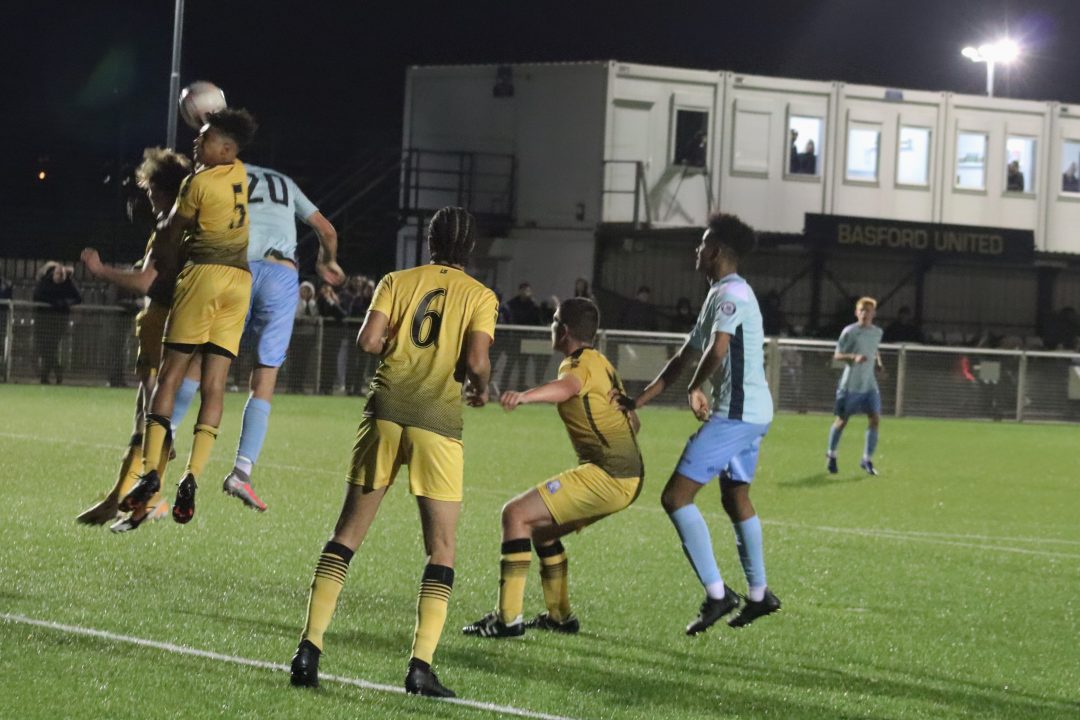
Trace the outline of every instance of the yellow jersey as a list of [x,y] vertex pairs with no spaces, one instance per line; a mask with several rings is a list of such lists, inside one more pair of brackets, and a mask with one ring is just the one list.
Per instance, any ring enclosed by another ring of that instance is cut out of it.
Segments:
[[581,464],[590,463],[596,465],[615,478],[635,478],[644,476],[643,460],[629,418],[608,399],[613,387],[624,393],[624,387],[615,369],[603,354],[591,347],[584,347],[565,358],[559,368],[559,379],[571,374],[581,382],[581,389],[576,396],[558,404],[557,408]]
[[463,353],[467,336],[470,332],[482,332],[493,338],[499,304],[494,293],[462,270],[446,265],[430,264],[388,274],[377,285],[369,311],[381,312],[389,318],[387,343],[371,385],[365,416],[423,429],[460,440],[463,426],[462,413]]
[[217,264],[247,269],[247,251],[249,231],[248,208],[248,181],[245,167],[241,161],[236,160],[231,164],[201,168],[184,180],[179,191],[177,212],[185,218],[196,218],[196,226],[183,241],[182,250],[188,261],[195,264]]
[[150,299],[167,307],[171,307],[176,280],[177,276],[182,265],[179,245],[168,246],[160,243],[155,247],[156,232],[150,235],[140,264],[145,261],[146,256],[153,251],[154,266],[157,274],[146,293]]

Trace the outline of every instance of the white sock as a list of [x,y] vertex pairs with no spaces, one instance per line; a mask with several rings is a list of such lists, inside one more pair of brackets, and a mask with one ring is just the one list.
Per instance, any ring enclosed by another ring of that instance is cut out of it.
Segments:
[[723,581],[721,580],[713,583],[709,583],[706,587],[706,591],[707,597],[715,600],[722,599],[725,595],[725,589]]
[[761,586],[757,587],[748,587],[747,600],[755,602],[761,602],[764,598],[766,586]]
[[234,465],[235,468],[250,476],[254,464],[248,459],[241,456],[237,456]]

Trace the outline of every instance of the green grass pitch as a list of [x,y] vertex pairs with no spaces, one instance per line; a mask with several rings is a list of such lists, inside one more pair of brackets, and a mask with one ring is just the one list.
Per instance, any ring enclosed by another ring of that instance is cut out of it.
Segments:
[[[460,528],[456,586],[435,670],[462,698],[574,718],[1080,718],[1080,495],[1078,427],[884,419],[876,479],[858,473],[863,422],[854,420],[841,447],[841,474],[823,474],[826,417],[781,415],[766,439],[753,497],[763,520],[770,585],[785,603],[783,611],[739,632],[720,624],[696,639],[682,633],[703,595],[657,497],[695,423],[688,412],[647,408],[641,438],[647,469],[646,489],[633,507],[567,540],[572,599],[584,631],[574,638],[533,632],[521,640],[495,641],[462,637],[459,628],[494,607],[498,581],[499,508],[506,499],[574,463],[568,441],[552,407],[526,407],[510,415],[492,407],[466,413],[466,496]],[[340,508],[345,468],[362,400],[280,396],[255,482],[271,509],[260,516],[218,492],[236,446],[243,395],[229,395],[222,433],[199,493],[196,518],[184,528],[166,519],[125,536],[75,524],[75,515],[109,488],[128,434],[133,391],[0,385],[0,612],[276,663],[287,663],[299,636],[312,569]],[[499,717],[491,711],[328,682],[317,692],[293,690],[283,673],[0,620],[0,717],[457,718]],[[397,686],[403,681],[423,560],[415,505],[400,478],[353,564],[323,655],[322,672]],[[746,586],[714,485],[699,495],[725,579],[739,591]],[[526,597],[526,613],[543,609],[535,558]],[[171,490],[183,465],[178,460],[165,484]],[[179,440],[183,456],[191,444],[187,428]]]

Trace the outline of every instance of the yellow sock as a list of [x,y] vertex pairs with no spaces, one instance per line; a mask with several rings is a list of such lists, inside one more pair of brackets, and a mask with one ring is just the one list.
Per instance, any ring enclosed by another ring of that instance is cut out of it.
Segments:
[[564,547],[559,540],[551,545],[536,548],[541,562],[541,580],[546,606],[551,619],[562,623],[571,616],[568,592],[568,562]]
[[343,545],[331,541],[325,545],[315,570],[312,582],[307,612],[307,618],[302,638],[308,640],[322,651],[323,645],[323,637],[335,610],[339,595],[344,583],[353,552]]
[[425,568],[418,597],[417,614],[412,651],[412,658],[420,660],[430,665],[444,626],[454,579],[454,569],[446,566],[429,564]]
[[515,540],[503,541],[501,550],[502,556],[501,561],[500,584],[498,607],[501,621],[508,624],[514,622],[522,614],[525,586],[532,555],[531,542],[528,538]]
[[142,434],[134,434],[123,458],[118,477],[110,494],[122,499],[132,487],[143,472],[142,455]]
[[193,443],[189,456],[186,472],[199,478],[209,458],[218,434],[218,427],[202,424],[195,424]]
[[163,447],[170,433],[170,419],[164,416],[152,414],[148,414],[145,423],[145,431],[143,439],[143,464],[145,468],[158,468]]

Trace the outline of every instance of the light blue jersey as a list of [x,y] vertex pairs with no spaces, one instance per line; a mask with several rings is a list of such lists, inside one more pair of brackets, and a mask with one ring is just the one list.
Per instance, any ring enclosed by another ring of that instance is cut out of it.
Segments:
[[713,411],[729,419],[764,425],[772,421],[773,405],[765,374],[764,359],[764,334],[760,309],[754,292],[744,279],[736,274],[729,274],[713,284],[700,312],[697,322],[689,337],[690,346],[702,352],[708,346],[712,335],[718,331],[731,335],[729,349],[714,380]]
[[291,178],[274,170],[245,163],[249,184],[248,210],[250,223],[248,253],[249,262],[261,260],[273,251],[288,259],[295,259],[297,243],[296,218],[305,221],[318,211],[317,207],[308,199]]
[[836,353],[863,355],[867,358],[866,362],[856,364],[852,362],[847,363],[838,386],[838,392],[857,393],[865,393],[877,391],[878,387],[875,371],[877,354],[883,333],[882,329],[874,325],[865,328],[854,322],[843,329],[836,347]]

